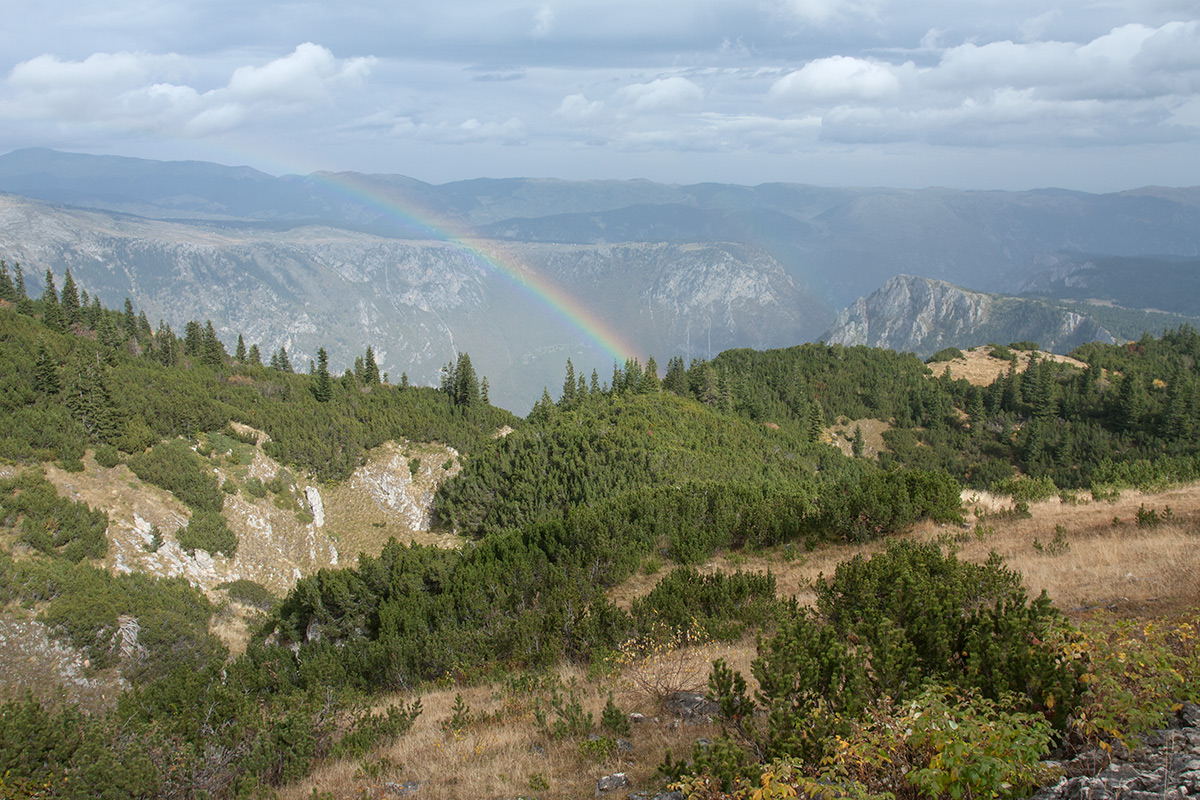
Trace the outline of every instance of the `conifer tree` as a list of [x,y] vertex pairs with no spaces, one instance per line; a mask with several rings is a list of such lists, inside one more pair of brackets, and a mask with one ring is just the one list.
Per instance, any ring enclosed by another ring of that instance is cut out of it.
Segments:
[[49,396],[58,394],[60,387],[57,370],[58,365],[48,349],[44,341],[39,341],[35,362],[33,389]]
[[94,294],[83,313],[85,324],[93,330],[98,330],[100,324],[100,320],[104,312],[98,296]]
[[14,263],[13,267],[14,273],[14,289],[18,311],[21,313],[28,315],[32,313],[32,305],[27,293],[23,271],[18,261]]
[[667,371],[662,383],[662,388],[678,396],[688,396],[688,382],[686,369],[682,357],[677,355],[669,358]]
[[823,413],[819,404],[815,399],[810,400],[807,424],[809,442],[820,442],[824,427],[824,418]]
[[68,328],[81,324],[82,321],[78,291],[69,269],[67,268],[61,293],[61,308],[64,325]]
[[478,405],[480,397],[479,392],[479,383],[468,354],[464,352],[459,355],[454,372],[454,399],[457,406],[464,408],[472,407]]
[[0,299],[12,303],[16,303],[16,290],[6,262],[0,258]]
[[106,383],[104,366],[100,361],[98,353],[78,352],[69,369],[65,401],[68,408],[94,441],[107,441],[114,434],[116,427],[114,408]]
[[332,397],[332,388],[330,375],[328,369],[328,359],[326,350],[322,347],[318,349],[316,370],[314,374],[313,393],[316,400],[323,403],[329,402]]
[[368,345],[365,354],[364,359],[363,380],[366,385],[378,385],[380,382],[380,373],[372,346]]
[[480,381],[480,400],[483,405],[490,405],[489,390],[489,382],[486,376],[483,376]]
[[217,336],[212,322],[208,319],[202,335],[202,348],[201,359],[206,365],[216,368],[223,366],[228,356],[223,345]]
[[61,309],[52,273],[47,269],[45,276],[45,287],[42,295],[43,315],[43,323],[52,330],[61,331],[64,327]]
[[656,393],[660,390],[660,382],[657,365],[652,355],[648,359],[645,369],[641,376],[638,387],[638,391],[643,394]]
[[598,376],[598,371],[594,368],[591,376],[589,388],[589,393],[595,395],[601,393],[601,388]]
[[124,302],[124,306],[122,318],[122,323],[124,334],[124,339],[135,338],[137,334],[137,319],[131,299],[127,296]]
[[261,353],[257,344],[256,343],[251,345],[246,354],[245,363],[246,363],[252,366],[262,366]]
[[409,388],[410,385],[408,376],[406,371],[402,371],[400,381],[400,388],[405,389]]
[[852,455],[856,457],[862,457],[864,450],[864,439],[861,426],[856,424],[851,447]]
[[150,346],[151,341],[153,337],[153,331],[144,310],[138,312],[137,327],[137,338],[139,343],[146,347]]
[[239,333],[235,350],[234,359],[239,363],[243,364],[246,362],[247,354],[246,346],[244,340],[243,335]]
[[560,396],[559,404],[564,407],[569,407],[575,404],[576,399],[577,383],[574,368],[571,360],[568,358],[566,364],[566,370],[563,385],[562,392]]

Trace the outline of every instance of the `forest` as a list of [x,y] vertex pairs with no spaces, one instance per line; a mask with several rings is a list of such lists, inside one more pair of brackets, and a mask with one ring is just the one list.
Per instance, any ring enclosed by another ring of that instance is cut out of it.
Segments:
[[[810,551],[835,542],[864,543],[901,533],[921,519],[961,528],[963,487],[1010,495],[1017,504],[1052,495],[1200,480],[1200,332],[1185,326],[1123,345],[1088,345],[1073,353],[1086,369],[1037,358],[1020,373],[1007,359],[1033,342],[993,348],[991,357],[1009,366],[987,387],[956,379],[907,353],[815,344],[764,352],[734,349],[707,360],[615,364],[610,378],[578,376],[569,360],[557,400],[547,390],[525,420],[492,406],[466,352],[444,367],[439,387],[416,387],[380,374],[371,347],[340,375],[331,373],[325,352],[299,373],[282,348],[266,357],[239,335],[232,355],[209,323],[189,322],[181,335],[133,308],[107,309],[66,274],[60,291],[49,273],[41,297],[27,297],[21,268],[0,263],[0,521],[0,603],[26,609],[99,668],[113,665],[123,625],[136,618],[144,655],[123,671],[130,688],[104,711],[13,697],[0,706],[0,795],[47,797],[263,797],[333,757],[362,754],[405,733],[421,713],[420,701],[372,708],[385,692],[543,672],[565,662],[599,668],[631,641],[647,652],[667,641],[730,641],[757,633],[756,691],[721,661],[712,666],[710,688],[726,735],[663,769],[664,778],[721,794],[782,774],[829,781],[836,746],[886,704],[916,703],[985,717],[1004,704],[1003,731],[1033,731],[1025,749],[1042,752],[1065,741],[1090,690],[1084,663],[1065,656],[1076,636],[1059,612],[998,561],[968,565],[937,547],[898,542],[873,558],[850,561],[818,589],[813,609],[781,596],[770,572],[707,573],[698,569],[716,553]],[[189,508],[189,521],[176,534],[183,548],[233,557],[240,543],[221,515],[228,491],[207,468],[200,433],[247,439],[234,424],[267,434],[262,449],[280,462],[326,483],[346,480],[375,446],[401,439],[447,443],[459,452],[463,469],[440,486],[433,504],[437,524],[466,538],[460,550],[392,542],[351,566],[308,574],[278,601],[244,586],[268,610],[245,653],[233,657],[209,628],[215,606],[186,581],[104,570],[106,513],[59,495],[40,465],[79,472],[86,452],[103,468],[124,464],[141,480],[170,492]],[[831,444],[828,430],[835,422],[884,421],[886,449],[869,458],[856,436],[847,455]],[[622,608],[610,591],[659,560],[670,564],[648,593]],[[1015,767],[995,780],[1022,791],[1035,784]],[[833,775],[851,791],[854,775]]]

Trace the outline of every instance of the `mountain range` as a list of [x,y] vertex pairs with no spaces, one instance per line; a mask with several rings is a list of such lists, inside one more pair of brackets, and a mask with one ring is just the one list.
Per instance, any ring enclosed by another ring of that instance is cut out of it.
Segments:
[[547,386],[557,387],[568,357],[580,372],[607,378],[615,357],[710,358],[728,347],[780,347],[818,338],[838,319],[836,311],[903,273],[993,293],[1023,293],[1193,314],[1193,308],[1127,292],[1083,265],[1104,263],[1107,276],[1149,254],[1186,280],[1200,255],[1200,189],[1150,188],[1100,195],[1054,189],[1014,192],[724,184],[666,185],[647,181],[475,180],[433,185],[402,176],[347,173],[273,176],[252,169],[199,162],[163,162],[32,149],[0,157],[0,258],[21,263],[31,292],[39,291],[47,268],[60,278],[68,267],[77,283],[117,307],[126,295],[154,321],[160,317],[179,330],[188,319],[210,320],[227,343],[242,334],[266,353],[285,346],[301,367],[324,346],[334,367],[349,365],[369,344],[393,380],[436,383],[439,368],[465,350],[490,382],[493,402],[524,412]]

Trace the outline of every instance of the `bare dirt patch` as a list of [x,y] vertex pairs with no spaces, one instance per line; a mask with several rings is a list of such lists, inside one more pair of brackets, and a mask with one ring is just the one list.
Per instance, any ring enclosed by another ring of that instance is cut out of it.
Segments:
[[843,418],[826,430],[826,440],[835,445],[847,456],[853,455],[853,442],[856,428],[861,430],[863,438],[863,457],[873,458],[887,449],[882,435],[892,427],[888,422],[868,418],[857,420],[847,420]]

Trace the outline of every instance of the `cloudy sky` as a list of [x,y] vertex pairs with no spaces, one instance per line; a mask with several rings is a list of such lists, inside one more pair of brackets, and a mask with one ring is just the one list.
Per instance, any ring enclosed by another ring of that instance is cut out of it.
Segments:
[[1012,189],[1053,186],[1100,192],[1146,185],[1200,185],[1200,0],[537,0],[340,0],[237,0],[10,0],[0,30],[0,152],[31,146],[166,159],[196,159],[253,166],[276,175],[322,169],[404,174],[435,183],[474,177],[646,178],[674,183],[787,181],[834,185],[941,186]]

